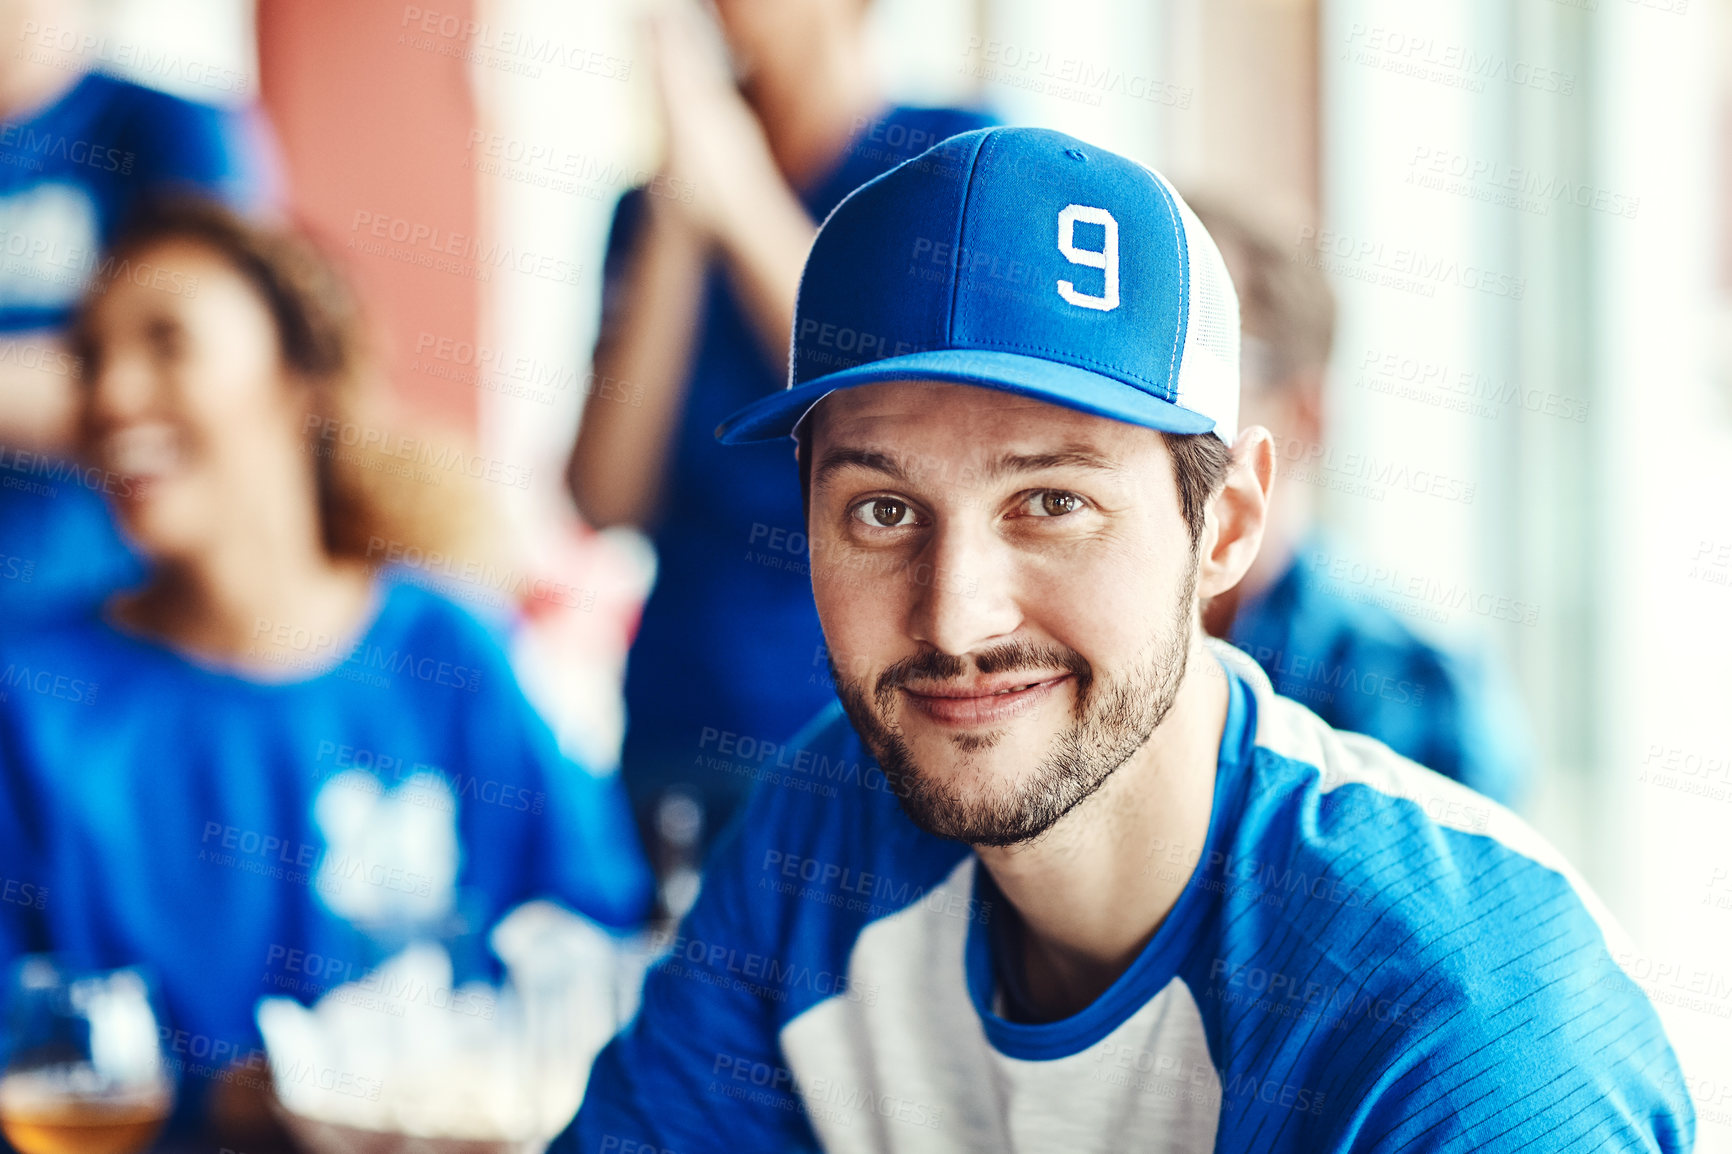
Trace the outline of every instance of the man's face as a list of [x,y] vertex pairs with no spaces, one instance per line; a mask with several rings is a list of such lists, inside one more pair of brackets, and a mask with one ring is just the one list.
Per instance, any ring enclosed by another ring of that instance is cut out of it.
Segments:
[[851,388],[828,397],[812,417],[810,528],[814,593],[842,703],[916,823],[933,833],[979,845],[1011,845],[1044,832],[1090,794],[1146,741],[1165,715],[1182,683],[1195,613],[1197,564],[1166,445],[1154,431],[989,389],[960,385],[899,382]]

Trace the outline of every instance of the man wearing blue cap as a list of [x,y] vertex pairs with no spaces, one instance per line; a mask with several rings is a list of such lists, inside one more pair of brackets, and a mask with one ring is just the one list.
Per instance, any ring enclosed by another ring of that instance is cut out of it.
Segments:
[[714,858],[697,904],[647,982],[639,1015],[600,1057],[565,1150],[1100,1151],[1689,1150],[1695,1117],[1654,1008],[1619,963],[1630,956],[1613,921],[1553,849],[1505,809],[1275,695],[1250,660],[1202,637],[1198,603],[1235,585],[1255,558],[1265,522],[1274,456],[1264,429],[1236,432],[1238,323],[1232,287],[1209,236],[1165,180],[1141,166],[1052,131],[996,128],[956,136],[853,193],[825,223],[809,256],[796,312],[791,387],[727,421],[724,441],[794,435],[806,484],[813,587],[839,703],[766,759],[775,769]]

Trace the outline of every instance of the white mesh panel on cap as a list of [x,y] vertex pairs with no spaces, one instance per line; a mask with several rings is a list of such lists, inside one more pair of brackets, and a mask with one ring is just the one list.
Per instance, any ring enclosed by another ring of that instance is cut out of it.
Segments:
[[1238,298],[1223,260],[1201,222],[1165,178],[1156,174],[1177,204],[1184,227],[1190,270],[1187,330],[1178,379],[1177,404],[1215,419],[1217,434],[1230,446],[1236,434],[1240,384],[1240,324]]

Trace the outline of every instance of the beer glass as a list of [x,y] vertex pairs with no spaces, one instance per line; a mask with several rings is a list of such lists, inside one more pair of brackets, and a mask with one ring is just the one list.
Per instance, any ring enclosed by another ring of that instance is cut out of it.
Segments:
[[174,1087],[161,1050],[158,1016],[149,984],[139,970],[123,969],[98,973],[72,973],[49,957],[31,956],[16,967],[9,990],[4,1068],[0,1075],[0,1130],[20,1154],[136,1154],[150,1146],[173,1110]]

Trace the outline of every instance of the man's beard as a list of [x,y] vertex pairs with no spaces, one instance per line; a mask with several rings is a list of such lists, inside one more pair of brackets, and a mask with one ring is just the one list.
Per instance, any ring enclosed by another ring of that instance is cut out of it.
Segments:
[[964,755],[964,763],[945,780],[918,767],[898,728],[886,723],[903,684],[953,680],[967,673],[968,660],[931,649],[895,663],[878,676],[869,702],[861,679],[844,679],[832,658],[831,671],[839,697],[852,724],[873,754],[911,821],[930,834],[979,846],[1007,846],[1033,839],[1048,830],[1094,792],[1144,744],[1169,713],[1184,678],[1192,635],[1197,566],[1193,559],[1168,636],[1152,640],[1144,655],[1123,678],[1101,682],[1086,659],[1067,647],[1012,642],[973,654],[972,662],[982,676],[1025,669],[1044,673],[1061,667],[1073,674],[1076,696],[1071,725],[1059,734],[1030,777],[993,794],[966,798],[956,780],[970,777],[966,756],[998,745],[1005,731],[952,735],[952,746]]

